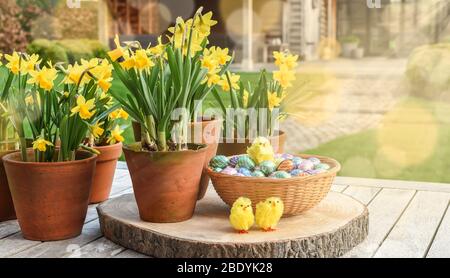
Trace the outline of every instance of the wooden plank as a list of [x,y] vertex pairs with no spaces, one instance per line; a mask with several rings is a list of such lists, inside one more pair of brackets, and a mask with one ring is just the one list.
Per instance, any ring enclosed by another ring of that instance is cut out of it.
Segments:
[[344,191],[347,187],[348,186],[342,185],[333,184],[331,187],[331,190],[336,192],[340,192]]
[[150,257],[145,255],[129,249],[126,250],[120,253],[113,257],[114,258],[152,258]]
[[77,249],[73,250],[71,254],[63,256],[63,257],[76,258],[106,258],[113,257],[117,255],[126,248],[122,247],[103,237],[82,247]]
[[343,193],[352,197],[358,200],[364,204],[366,205],[370,203],[370,202],[378,193],[381,189],[381,188],[370,187],[356,186],[348,186],[343,192]]
[[9,221],[1,222],[0,225],[0,239],[8,236],[12,234],[16,233],[20,231],[20,228],[18,223],[17,220],[11,220]]
[[395,257],[408,258],[424,257],[430,244],[431,244],[435,233],[447,207],[450,199],[450,194],[434,192],[423,192],[418,192],[398,222],[389,234],[376,253],[374,257]]
[[388,189],[383,189],[371,202],[368,207],[369,213],[369,232],[368,236],[364,242],[349,252],[343,257],[372,257],[398,219],[402,214],[404,210],[416,192],[412,190]]
[[392,188],[401,189],[422,191],[445,192],[450,193],[450,184],[441,183],[421,182],[402,181],[398,180],[374,179],[365,178],[345,177],[335,177],[334,184],[344,185],[351,186],[355,185],[358,186],[366,186],[386,188]]
[[447,207],[446,214],[445,214],[431,246],[427,255],[427,257],[432,258],[450,258],[450,211],[449,204]]
[[76,256],[79,249],[83,246],[93,241],[102,237],[101,230],[100,232],[99,222],[95,220],[88,223],[83,227],[83,230],[81,235],[75,238],[60,241],[50,242],[44,242],[23,251],[12,256],[13,257],[21,258],[32,257],[58,258],[70,255],[71,256]]

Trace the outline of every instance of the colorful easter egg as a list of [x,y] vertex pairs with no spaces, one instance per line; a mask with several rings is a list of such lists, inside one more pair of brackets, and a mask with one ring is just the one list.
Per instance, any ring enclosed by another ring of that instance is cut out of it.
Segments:
[[247,176],[241,173],[237,173],[237,174],[234,175],[237,176],[244,177]]
[[282,171],[289,172],[294,169],[294,164],[292,160],[288,159],[286,159],[279,164],[277,168],[277,171]]
[[263,161],[259,166],[261,173],[262,171],[265,175],[269,175],[271,174],[276,170],[276,166],[274,162],[272,161]]
[[271,175],[270,177],[278,179],[291,178],[291,175],[288,173],[284,171],[277,171],[272,174]]
[[302,158],[298,157],[294,157],[292,160],[292,161],[294,164],[294,168],[298,168],[300,164],[303,160]]
[[232,167],[236,167],[239,157],[240,156],[234,156],[230,158],[229,161],[228,165]]
[[321,164],[317,164],[314,169],[317,170],[325,170],[325,171],[330,169],[330,166],[329,165],[324,163],[319,163]]
[[236,169],[231,167],[227,167],[221,171],[221,173],[229,175],[236,175],[238,173]]
[[291,176],[301,176],[299,175],[305,172],[299,169],[295,169],[290,172]]
[[319,159],[315,157],[311,157],[307,159],[310,161],[315,165],[317,165],[321,163],[320,159]]
[[252,173],[249,169],[245,168],[239,168],[238,171],[238,173],[243,174],[245,176],[251,176],[252,174]]
[[254,177],[265,177],[265,175],[262,171],[258,170],[255,171],[250,174]]
[[303,160],[298,167],[298,169],[305,171],[311,170],[314,169],[314,165],[312,161],[308,160]]
[[224,168],[228,166],[229,161],[227,157],[222,155],[218,155],[214,157],[213,157],[209,163],[209,166],[213,168]]
[[250,170],[253,170],[255,168],[255,164],[253,160],[247,155],[243,155],[239,157],[237,164],[240,168],[246,168]]
[[216,172],[220,172],[224,169],[220,168],[214,168],[213,171]]
[[276,159],[275,158],[274,164],[275,162],[276,168],[277,168],[279,164],[283,162],[285,159],[281,157]]
[[282,154],[281,157],[285,159],[292,159],[295,157],[291,154],[285,153],[286,154]]

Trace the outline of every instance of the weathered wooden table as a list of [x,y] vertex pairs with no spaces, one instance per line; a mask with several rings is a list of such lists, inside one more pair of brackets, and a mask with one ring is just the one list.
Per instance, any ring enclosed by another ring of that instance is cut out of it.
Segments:
[[[450,257],[450,213],[449,209],[450,195],[450,185],[429,183],[337,177],[332,191],[344,193],[369,206],[369,234],[365,241],[348,253],[343,257]],[[82,234],[76,238],[54,242],[47,242],[31,241],[23,239],[17,221],[9,221],[0,223],[0,257],[111,257],[115,258],[132,257],[146,257],[136,252],[129,250],[110,241],[103,237],[101,233],[95,204],[89,208],[85,226]],[[130,179],[127,170],[119,166],[115,178],[111,198],[117,197],[132,192]]]

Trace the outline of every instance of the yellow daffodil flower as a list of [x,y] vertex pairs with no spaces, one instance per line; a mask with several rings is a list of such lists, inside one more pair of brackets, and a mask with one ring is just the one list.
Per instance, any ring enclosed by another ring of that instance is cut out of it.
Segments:
[[124,141],[124,137],[121,135],[123,132],[117,124],[114,129],[111,132],[111,134],[107,141],[108,144],[112,145],[118,142],[122,142]]
[[40,64],[41,62],[38,55],[37,54],[33,54],[27,59],[29,60],[22,60],[21,71],[24,74],[30,73],[30,72],[35,70],[37,64]]
[[136,63],[136,61],[135,56],[124,56],[124,61],[119,64],[125,69],[128,70],[135,67]]
[[211,11],[203,15],[198,16],[195,21],[196,27],[201,35],[205,37],[209,35],[211,27],[217,24],[217,21],[213,20],[212,19],[213,14]]
[[[68,65],[67,72],[68,72],[64,80],[64,83],[69,84],[76,84],[80,83],[80,87],[81,86],[89,80],[88,74],[84,74],[82,73],[86,71],[87,67],[83,65],[79,65],[77,62],[73,65]],[[83,76],[81,83],[80,81],[82,74]]]
[[99,138],[104,133],[104,129],[101,126],[105,123],[99,123],[98,120],[95,124],[90,126],[91,132],[95,139]]
[[122,108],[112,111],[109,115],[109,117],[114,120],[122,118],[126,120],[127,120],[129,116],[127,112]]
[[102,92],[107,92],[111,86],[112,85],[111,83],[113,79],[112,76],[112,71],[113,67],[112,66],[107,60],[103,60],[99,65],[89,71],[93,74],[97,81],[98,86],[104,91]]
[[114,41],[116,46],[116,49],[112,50],[108,52],[108,56],[110,57],[112,61],[116,61],[117,60],[123,56],[124,56],[125,52],[125,50],[121,47],[119,38],[117,34],[116,33]]
[[152,55],[160,55],[164,52],[166,45],[162,43],[162,39],[160,35],[158,38],[158,45],[155,46],[148,49],[148,52]]
[[146,51],[142,49],[140,49],[136,51],[135,56],[135,68],[139,69],[140,70],[146,69],[151,67],[155,65],[154,64],[152,60],[148,57]]
[[182,44],[183,39],[186,39],[187,34],[188,34],[187,30],[189,25],[192,21],[187,20],[186,24],[183,19],[181,17],[177,17],[176,20],[176,25],[173,27],[168,28],[168,31],[174,36],[170,37],[171,42],[172,41],[174,40],[176,48],[180,48]]
[[31,78],[26,82],[29,84],[35,84],[39,85],[39,87],[45,90],[49,91],[53,88],[54,84],[54,81],[57,77],[57,71],[55,68],[45,66],[47,67],[45,67],[39,71],[35,71],[35,70],[28,72],[31,76]]
[[210,72],[214,72],[218,66],[219,65],[217,60],[216,60],[215,56],[210,53],[209,50],[205,49],[204,52],[203,58],[201,59],[201,63],[202,67],[207,69],[209,73]]
[[249,93],[248,91],[244,89],[243,94],[243,98],[242,100],[244,108],[247,108],[248,105]]
[[268,92],[268,102],[269,110],[271,111],[274,110],[272,109],[281,105],[282,100],[283,99],[278,97],[276,92]]
[[293,55],[288,53],[275,51],[273,52],[273,56],[275,59],[275,66],[276,64],[279,68],[280,67],[284,65],[290,70],[294,69],[297,65],[298,55]]
[[214,46],[210,48],[212,48],[212,52],[216,59],[220,66],[221,65],[225,65],[227,62],[231,60],[231,56],[228,55],[229,51],[229,49],[227,48],[222,49],[219,47],[214,47]]
[[[233,73],[229,76],[230,78],[231,87],[236,90],[240,89],[239,88],[239,86],[238,82],[240,78],[240,76]],[[229,83],[226,75],[223,75],[221,79],[218,83],[218,85],[220,85],[224,91],[229,92],[230,90],[230,85]]]
[[282,65],[279,71],[275,71],[273,74],[273,79],[279,83],[283,89],[285,89],[292,86],[292,85],[291,81],[295,80],[295,75],[293,71],[289,70],[287,66],[283,65]]
[[202,80],[202,84],[207,83],[207,86],[210,87],[217,84],[221,81],[221,77],[217,74],[218,72],[219,71],[208,72],[204,80]]
[[77,106],[71,109],[72,114],[70,115],[72,116],[77,113],[78,113],[81,119],[90,119],[96,111],[91,111],[95,106],[95,99],[91,99],[87,101],[85,99],[82,95],[79,95],[76,100]]
[[5,54],[5,58],[8,62],[6,65],[6,66],[12,73],[16,75],[20,73],[22,59],[19,54],[18,52],[13,52],[12,55]]
[[43,152],[45,152],[47,148],[47,146],[53,146],[53,143],[44,139],[44,138],[39,137],[32,143],[33,145],[33,149]]

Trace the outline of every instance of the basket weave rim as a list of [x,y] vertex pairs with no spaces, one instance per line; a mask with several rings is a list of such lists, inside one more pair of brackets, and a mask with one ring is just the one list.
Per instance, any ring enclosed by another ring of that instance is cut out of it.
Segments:
[[[277,179],[266,177],[254,177],[240,176],[236,176],[225,174],[218,172],[214,172],[208,165],[207,172],[211,177],[227,179],[251,181],[256,181],[264,183],[264,182],[268,182],[272,183],[277,181],[281,182],[286,181],[305,181],[319,178],[337,174],[341,168],[340,163],[336,160],[332,158],[324,156],[303,154],[295,155],[296,157],[305,158],[315,157],[328,164],[333,167],[325,172],[317,174],[306,176],[299,176],[281,179]],[[227,157],[229,158],[233,157],[237,155]]]

